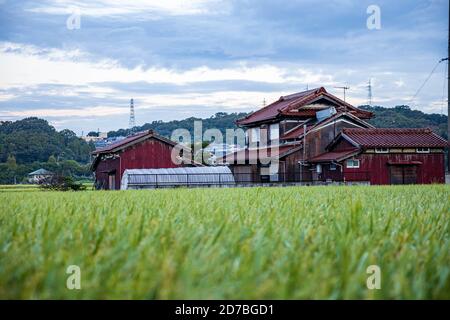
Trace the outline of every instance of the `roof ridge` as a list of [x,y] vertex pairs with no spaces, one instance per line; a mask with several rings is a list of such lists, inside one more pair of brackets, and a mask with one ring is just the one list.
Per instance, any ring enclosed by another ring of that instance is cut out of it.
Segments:
[[279,99],[257,110],[252,112],[244,117],[245,118],[238,119],[237,122],[247,119],[253,115],[254,115],[263,111],[264,110],[265,110],[273,105],[278,102],[282,101],[282,95]]
[[298,97],[303,97],[310,94],[311,93],[317,93],[322,89],[326,91],[324,87],[320,87],[312,89],[311,89],[300,92],[299,92],[284,96],[281,96],[280,99],[290,100]]
[[433,132],[431,128],[427,127],[425,128],[343,128],[343,132],[355,132],[374,133],[374,132],[381,133],[431,133]]
[[150,130],[145,130],[134,134],[129,136],[122,140],[120,140],[116,142],[106,146],[107,147],[97,149],[92,152],[92,154],[98,154],[106,152],[111,152],[117,148],[123,147],[140,139],[147,136],[149,138],[154,138],[170,144],[176,145],[177,143],[157,133],[152,129],[148,129]]
[[[291,99],[295,99],[295,97],[287,99],[285,98],[290,96],[299,95],[299,98],[303,98],[310,95],[312,93],[320,92],[320,91],[324,90],[325,93],[326,91],[327,90],[323,87],[313,89],[304,91],[285,96],[281,96],[278,100],[274,101],[268,105],[253,112],[243,118],[237,120],[236,122],[238,123],[247,119],[252,116],[256,114],[258,114],[278,103],[282,101],[286,101]],[[278,112],[281,109],[277,109]]]
[[[350,139],[360,146],[367,147],[401,147],[405,148],[410,147],[432,147],[441,148],[449,144],[446,140],[438,135],[429,128],[371,128],[367,129],[355,128],[344,128],[340,135],[346,139]],[[337,141],[333,141],[331,145]]]

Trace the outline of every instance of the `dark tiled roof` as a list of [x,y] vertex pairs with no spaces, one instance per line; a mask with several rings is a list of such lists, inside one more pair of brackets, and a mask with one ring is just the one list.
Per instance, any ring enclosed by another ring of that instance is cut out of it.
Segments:
[[406,129],[376,128],[367,129],[353,128],[345,128],[342,132],[343,137],[348,139],[360,146],[365,148],[374,147],[432,147],[443,148],[447,146],[447,141],[436,134],[429,128],[420,129],[416,128]]
[[274,118],[279,114],[281,110],[285,109],[290,106],[294,102],[303,98],[309,95],[314,94],[324,88],[317,88],[315,89],[309,90],[302,92],[281,97],[276,101],[256,111],[245,118],[238,120],[238,124],[242,124],[243,125],[254,122],[262,121]]
[[281,115],[293,117],[315,117],[316,113],[319,109],[315,109],[307,108],[302,111],[302,107],[306,106],[321,97],[327,98],[342,106],[342,109],[353,113],[358,117],[366,119],[371,118],[373,114],[370,112],[358,109],[353,106],[330,94],[322,87],[305,91],[281,97],[276,101],[263,108],[256,111],[244,118],[238,120],[237,125],[249,125],[260,122],[274,119]]

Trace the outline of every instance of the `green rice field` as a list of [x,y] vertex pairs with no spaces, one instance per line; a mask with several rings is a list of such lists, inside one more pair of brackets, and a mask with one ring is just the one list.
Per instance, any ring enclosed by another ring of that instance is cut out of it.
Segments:
[[[316,187],[176,189],[128,191],[47,192],[33,189],[16,192],[18,188],[0,188],[0,299],[450,299],[450,185],[433,185],[429,186],[354,186]],[[381,273],[381,289],[368,290],[366,283],[368,276],[366,270],[369,265],[379,265]],[[79,265],[81,289],[70,290],[65,286],[69,275],[65,272],[70,265]]]

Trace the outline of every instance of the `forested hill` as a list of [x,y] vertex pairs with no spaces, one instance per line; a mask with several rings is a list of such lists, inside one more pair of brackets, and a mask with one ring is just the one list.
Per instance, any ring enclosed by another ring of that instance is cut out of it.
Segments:
[[[220,112],[208,118],[202,119],[203,118],[192,117],[182,120],[176,120],[165,122],[159,120],[144,124],[145,125],[134,128],[135,131],[142,131],[152,129],[164,136],[170,137],[173,131],[180,128],[189,130],[193,134],[194,121],[202,121],[202,125],[203,131],[213,128],[216,128],[225,133],[225,129],[232,128],[236,128],[235,121],[247,115],[247,113],[228,113]],[[108,132],[108,137],[125,136],[130,134],[130,129],[119,129],[121,130]]]
[[77,137],[75,133],[66,129],[59,132],[45,120],[33,117],[13,122],[0,122],[0,162],[6,162],[9,157],[14,157],[17,164],[29,164],[35,162],[46,162],[52,156],[59,160],[73,160],[83,163],[88,163],[90,159],[90,153],[93,149],[93,146],[88,144],[83,140]]
[[397,106],[393,108],[387,108],[379,106],[369,107],[371,106],[360,106],[360,108],[373,112],[376,116],[374,118],[368,121],[369,122],[376,127],[385,128],[423,128],[427,127],[431,128],[434,132],[447,139],[447,115],[431,114],[424,113],[418,110],[412,110],[407,106],[403,105],[401,106]]
[[[412,110],[407,106],[398,106],[394,108],[387,108],[379,106],[369,107],[371,106],[361,106],[360,108],[373,112],[376,116],[368,122],[372,124],[376,127],[395,127],[399,128],[418,127],[430,127],[438,134],[447,139],[447,116],[436,114],[427,114],[417,110]],[[220,129],[224,133],[226,128],[236,128],[235,121],[240,118],[244,117],[247,113],[225,113],[221,112],[216,114],[209,118],[203,119],[191,117],[187,119],[170,121],[166,122],[160,121],[154,121],[134,129],[137,131],[152,129],[156,131],[160,134],[169,138],[174,129],[184,128],[193,133],[193,125],[195,120],[202,120],[203,130],[214,128]],[[108,133],[108,137],[121,136],[127,136],[131,131],[127,129],[121,129],[117,131],[112,131]]]

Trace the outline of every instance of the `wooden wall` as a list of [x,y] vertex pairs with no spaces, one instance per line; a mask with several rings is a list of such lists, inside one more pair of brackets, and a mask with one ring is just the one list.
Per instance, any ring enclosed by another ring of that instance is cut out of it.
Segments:
[[324,127],[317,131],[312,131],[306,134],[306,150],[307,158],[311,158],[323,153],[326,152],[326,148],[339,133],[345,128],[353,128],[358,127],[350,123],[341,121],[334,124],[332,122],[329,126]]

